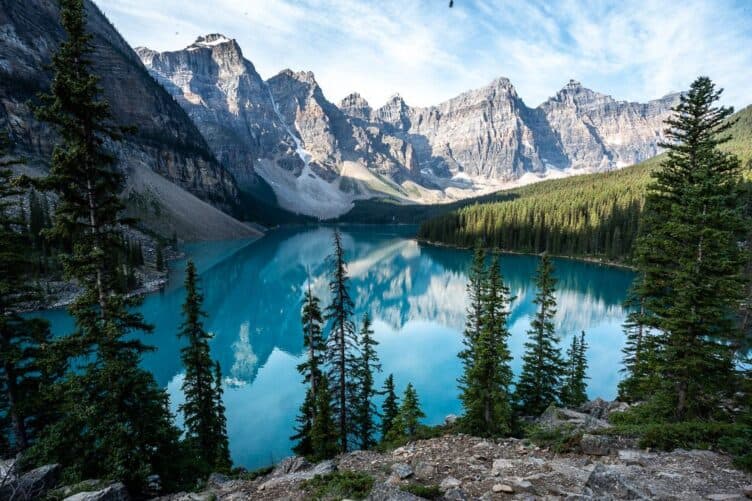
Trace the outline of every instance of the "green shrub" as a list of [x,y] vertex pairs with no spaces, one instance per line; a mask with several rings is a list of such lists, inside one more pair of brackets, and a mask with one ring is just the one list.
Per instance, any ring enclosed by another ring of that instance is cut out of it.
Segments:
[[275,466],[266,466],[268,467],[263,467],[250,471],[246,471],[243,469],[236,469],[231,472],[231,477],[247,481],[251,481],[257,478],[268,474],[272,472]]
[[418,440],[423,440],[440,437],[449,434],[456,433],[456,425],[437,425],[433,426],[419,425],[414,436],[410,437],[405,435],[391,436],[388,439],[384,440],[378,445],[377,450],[384,451],[391,450],[404,445],[410,442]]
[[527,428],[525,432],[525,437],[535,444],[542,447],[546,447],[555,452],[559,453],[576,451],[579,447],[579,443],[582,436],[582,432],[576,430],[572,427],[563,426],[554,428],[542,427],[534,425]]
[[441,498],[442,493],[437,485],[424,485],[417,483],[409,483],[411,484],[404,485],[400,487],[401,490],[422,498],[432,500]]
[[374,480],[370,475],[360,472],[344,471],[321,475],[317,475],[313,478],[304,482],[302,486],[311,499],[321,500],[340,499],[363,499],[369,494],[373,486]]

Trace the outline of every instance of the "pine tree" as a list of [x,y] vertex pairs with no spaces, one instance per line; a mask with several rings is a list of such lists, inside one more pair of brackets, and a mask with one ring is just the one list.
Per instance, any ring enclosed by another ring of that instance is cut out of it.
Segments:
[[332,397],[328,380],[326,375],[322,375],[316,397],[315,404],[315,412],[316,418],[313,422],[310,436],[311,438],[312,458],[314,461],[331,458],[335,456],[340,448],[338,444],[339,433],[332,412],[331,402]]
[[[511,359],[507,343],[509,332],[507,326],[508,308],[511,300],[508,287],[504,284],[500,269],[499,256],[495,255],[490,268],[487,272],[481,268],[483,261],[480,253],[476,251],[479,268],[472,273],[468,288],[472,294],[477,291],[482,295],[478,305],[481,309],[480,319],[474,321],[472,315],[475,311],[471,305],[469,323],[471,328],[466,331],[465,341],[466,349],[460,354],[463,360],[464,372],[460,380],[462,393],[461,397],[465,411],[460,423],[468,433],[485,436],[493,436],[509,432],[511,428],[511,411],[509,389],[512,378],[510,363]],[[481,326],[478,336],[472,336],[472,326],[479,322]],[[477,273],[482,273],[480,287],[472,282],[478,279]]]
[[160,272],[165,271],[165,267],[163,251],[163,245],[160,243],[158,243],[156,249],[155,265],[155,269]]
[[371,328],[370,316],[367,312],[363,318],[363,322],[359,338],[360,357],[358,363],[356,376],[357,388],[357,396],[356,413],[354,417],[355,430],[360,449],[366,451],[377,444],[373,436],[375,427],[374,418],[378,413],[372,400],[377,392],[374,386],[374,373],[382,370],[375,347],[379,344],[373,337],[374,332]]
[[327,341],[328,378],[333,395],[332,410],[337,422],[339,437],[339,447],[341,452],[347,452],[349,436],[353,432],[352,425],[355,408],[356,388],[351,376],[357,372],[357,358],[354,352],[357,347],[357,336],[351,319],[354,305],[348,290],[348,275],[341,235],[336,229],[333,238],[334,250],[328,259],[330,266],[330,277],[329,288],[332,295],[332,301],[326,309],[325,319],[329,322],[330,332]]
[[563,365],[553,322],[556,311],[556,300],[554,295],[556,280],[553,276],[553,266],[548,254],[543,254],[536,275],[535,282],[538,289],[534,303],[538,309],[531,323],[531,328],[528,332],[529,341],[525,343],[526,350],[523,359],[523,366],[519,381],[516,386],[516,398],[520,412],[524,415],[535,416],[539,415],[550,405],[558,401]]
[[565,366],[564,382],[561,391],[561,401],[562,405],[572,408],[576,408],[587,402],[586,383],[587,360],[586,355],[587,345],[585,341],[585,334],[583,330],[579,338],[575,335],[572,339],[572,343],[567,351],[567,358]]
[[623,355],[622,359],[625,376],[618,384],[618,399],[627,402],[633,402],[645,400],[650,395],[651,389],[660,384],[656,378],[658,375],[657,358],[659,354],[659,346],[655,343],[655,339],[647,325],[646,313],[643,301],[634,292],[639,289],[640,280],[638,277],[623,306],[629,311],[622,327],[627,339],[622,351]]
[[398,422],[401,430],[407,438],[412,438],[416,436],[420,423],[420,419],[425,417],[425,413],[421,410],[417,393],[412,384],[409,382],[403,396],[398,417]]
[[183,413],[186,439],[195,452],[202,469],[207,473],[214,469],[216,459],[222,455],[219,449],[221,444],[217,442],[218,419],[217,408],[217,387],[221,388],[221,381],[216,380],[215,365],[211,358],[209,343],[211,336],[204,328],[202,318],[207,315],[202,311],[203,295],[199,289],[197,273],[193,261],[189,260],[186,267],[186,275],[184,284],[186,291],[186,298],[182,308],[183,320],[178,337],[186,339],[188,344],[181,348],[181,359],[186,372],[181,388],[185,396],[185,401],[178,409]]
[[229,450],[229,441],[227,433],[227,422],[225,413],[226,409],[223,400],[224,389],[223,391],[221,368],[219,361],[215,361],[214,366],[214,384],[213,388],[214,404],[214,415],[215,417],[213,434],[215,442],[215,456],[213,462],[215,471],[229,472],[232,467],[232,463]]
[[87,33],[83,0],[61,0],[60,5],[61,22],[67,36],[52,59],[53,78],[50,93],[40,96],[41,104],[36,110],[38,117],[54,126],[60,139],[52,154],[49,175],[32,183],[39,189],[55,191],[59,199],[53,225],[45,234],[58,243],[75,242],[61,258],[65,277],[78,283],[83,291],[68,309],[76,322],[76,330],[60,343],[69,359],[79,364],[57,387],[62,419],[47,427],[29,455],[31,462],[60,462],[69,477],[120,478],[135,492],[140,492],[149,473],[159,473],[167,485],[170,479],[163,460],[168,451],[175,451],[178,433],[171,422],[165,391],[157,386],[152,375],[140,367],[141,355],[150,348],[132,335],[136,332],[148,332],[152,329],[133,308],[139,301],[120,294],[118,258],[123,255],[120,226],[130,222],[120,217],[123,206],[118,194],[123,186],[123,176],[114,166],[114,156],[104,148],[106,141],[120,139],[122,130],[114,127],[107,103],[99,98],[98,78],[91,71],[92,37]]
[[381,421],[381,436],[383,442],[388,437],[398,420],[399,414],[399,404],[394,385],[393,375],[391,373],[385,380],[383,392],[381,393],[385,396],[382,404]]
[[314,451],[312,439],[312,434],[314,426],[314,418],[316,411],[316,399],[312,387],[307,387],[305,397],[296,417],[296,422],[295,433],[289,438],[296,443],[292,446],[292,450],[296,455],[310,458],[314,456]]
[[309,279],[308,289],[305,295],[301,319],[303,327],[304,346],[306,350],[306,360],[296,367],[303,377],[304,383],[308,384],[305,399],[301,407],[297,419],[298,425],[291,440],[298,441],[292,450],[297,454],[303,456],[311,457],[315,455],[311,435],[316,414],[317,390],[322,374],[323,360],[325,353],[326,345],[322,332],[322,318],[318,298],[312,294]]
[[307,360],[298,366],[298,370],[304,378],[304,382],[309,383],[312,393],[313,400],[315,401],[316,389],[317,383],[321,376],[321,372],[324,365],[324,359],[326,348],[326,343],[323,337],[322,325],[323,321],[318,298],[314,296],[311,290],[309,281],[308,289],[305,295],[301,319],[303,327],[304,341],[304,346],[307,351]]
[[642,233],[639,239],[636,252],[638,267],[643,277],[635,293],[644,306],[646,324],[658,332],[660,387],[651,389],[655,397],[667,403],[666,416],[677,420],[709,417],[717,412],[719,402],[734,392],[733,347],[739,344],[739,332],[734,313],[741,301],[746,281],[743,275],[744,255],[739,244],[746,236],[750,220],[743,214],[744,202],[740,189],[740,163],[735,156],[719,151],[718,146],[730,139],[724,132],[732,125],[726,120],[734,111],[730,108],[714,106],[722,94],[708,77],[698,77],[673,110],[674,114],[667,122],[667,157],[653,174],[653,181],[646,199]]

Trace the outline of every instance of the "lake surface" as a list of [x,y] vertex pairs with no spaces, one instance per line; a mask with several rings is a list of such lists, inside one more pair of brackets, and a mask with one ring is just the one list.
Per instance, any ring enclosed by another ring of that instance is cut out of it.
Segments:
[[[269,464],[290,454],[292,428],[297,410],[304,397],[304,387],[296,370],[303,351],[300,310],[309,273],[314,292],[328,304],[326,256],[331,252],[332,229],[324,227],[275,230],[256,242],[238,241],[213,242],[187,245],[184,250],[197,264],[205,297],[206,327],[214,336],[211,342],[212,355],[220,361],[225,379],[225,396],[231,452],[234,462],[250,469]],[[350,226],[341,228],[351,279],[350,285],[355,304],[356,324],[366,311],[371,314],[384,372],[376,377],[379,384],[392,372],[400,394],[409,381],[417,390],[429,424],[441,423],[447,414],[461,412],[455,384],[462,368],[456,356],[461,348],[461,333],[465,322],[467,270],[471,252],[420,245],[412,238],[417,228]],[[565,259],[555,259],[558,307],[556,326],[565,347],[580,330],[585,330],[589,347],[589,396],[610,399],[616,394],[623,340],[621,326],[626,313],[621,306],[634,275],[628,270]],[[176,338],[184,294],[182,286],[184,261],[172,263],[171,283],[163,292],[147,295],[141,308],[146,320],[155,325],[155,332],[146,340],[158,350],[145,356],[143,364],[169,392],[174,413],[182,400],[180,389],[183,371],[178,353],[182,342]],[[514,372],[518,375],[535,293],[532,278],[539,258],[533,256],[503,255],[502,273],[516,299],[512,304],[510,325]],[[71,331],[72,321],[64,310],[44,311],[57,335]]]

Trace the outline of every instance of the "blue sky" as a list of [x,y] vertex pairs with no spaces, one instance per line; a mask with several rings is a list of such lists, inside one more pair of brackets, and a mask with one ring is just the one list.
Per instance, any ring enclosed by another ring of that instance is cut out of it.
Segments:
[[335,103],[352,91],[360,92],[374,108],[382,105],[391,94],[400,93],[410,105],[422,106],[436,104],[469,89],[479,87],[502,75],[509,78],[527,104],[535,107],[558,90],[572,77],[588,87],[624,100],[644,101],[686,88],[698,74],[708,75],[725,89],[724,103],[740,108],[752,103],[752,0],[660,0],[586,1],[456,0],[451,10],[447,0],[149,0],[95,0],[132,46],[144,45],[160,51],[181,49],[203,34],[217,32],[238,40],[244,54],[266,79],[286,68],[313,71],[326,96]]

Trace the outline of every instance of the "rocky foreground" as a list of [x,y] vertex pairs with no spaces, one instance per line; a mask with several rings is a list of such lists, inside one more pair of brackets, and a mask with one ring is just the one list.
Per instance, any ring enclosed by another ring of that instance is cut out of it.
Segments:
[[348,470],[368,473],[375,478],[374,486],[368,500],[416,500],[420,498],[402,490],[404,486],[415,483],[438,487],[444,500],[489,499],[616,499],[727,500],[752,498],[752,476],[733,468],[730,457],[709,451],[694,451],[653,452],[635,449],[610,450],[608,455],[558,454],[517,439],[489,440],[463,435],[448,435],[442,437],[414,442],[387,453],[357,451],[342,455],[333,460],[312,465],[300,458],[290,458],[282,462],[269,474],[252,481],[234,480],[215,475],[211,478],[208,489],[201,493],[179,494],[161,498],[165,501],[266,499],[309,500],[311,495],[301,488],[303,480],[337,470]]
[[[314,465],[301,457],[287,458],[265,474],[246,474],[236,479],[213,473],[202,492],[178,493],[156,498],[160,501],[271,500],[293,500],[320,499],[306,482],[320,475],[353,472],[373,483],[363,495],[374,501],[406,501],[424,499],[413,493],[419,493],[432,499],[463,500],[519,499],[532,500],[644,500],[735,500],[752,499],[752,475],[736,469],[728,455],[704,450],[678,450],[663,452],[639,449],[634,439],[598,433],[609,426],[608,415],[627,409],[627,404],[597,399],[576,410],[551,407],[536,421],[540,429],[565,431],[578,442],[570,449],[578,452],[559,453],[524,439],[486,439],[460,434],[450,434],[409,443],[392,451],[354,451]],[[0,499],[64,499],[68,501],[126,501],[130,498],[123,484],[89,480],[75,486],[57,487],[60,465],[47,465],[15,478],[10,469],[0,467]],[[159,478],[154,478],[154,493],[159,491]],[[455,416],[448,416],[446,424],[450,425]]]

